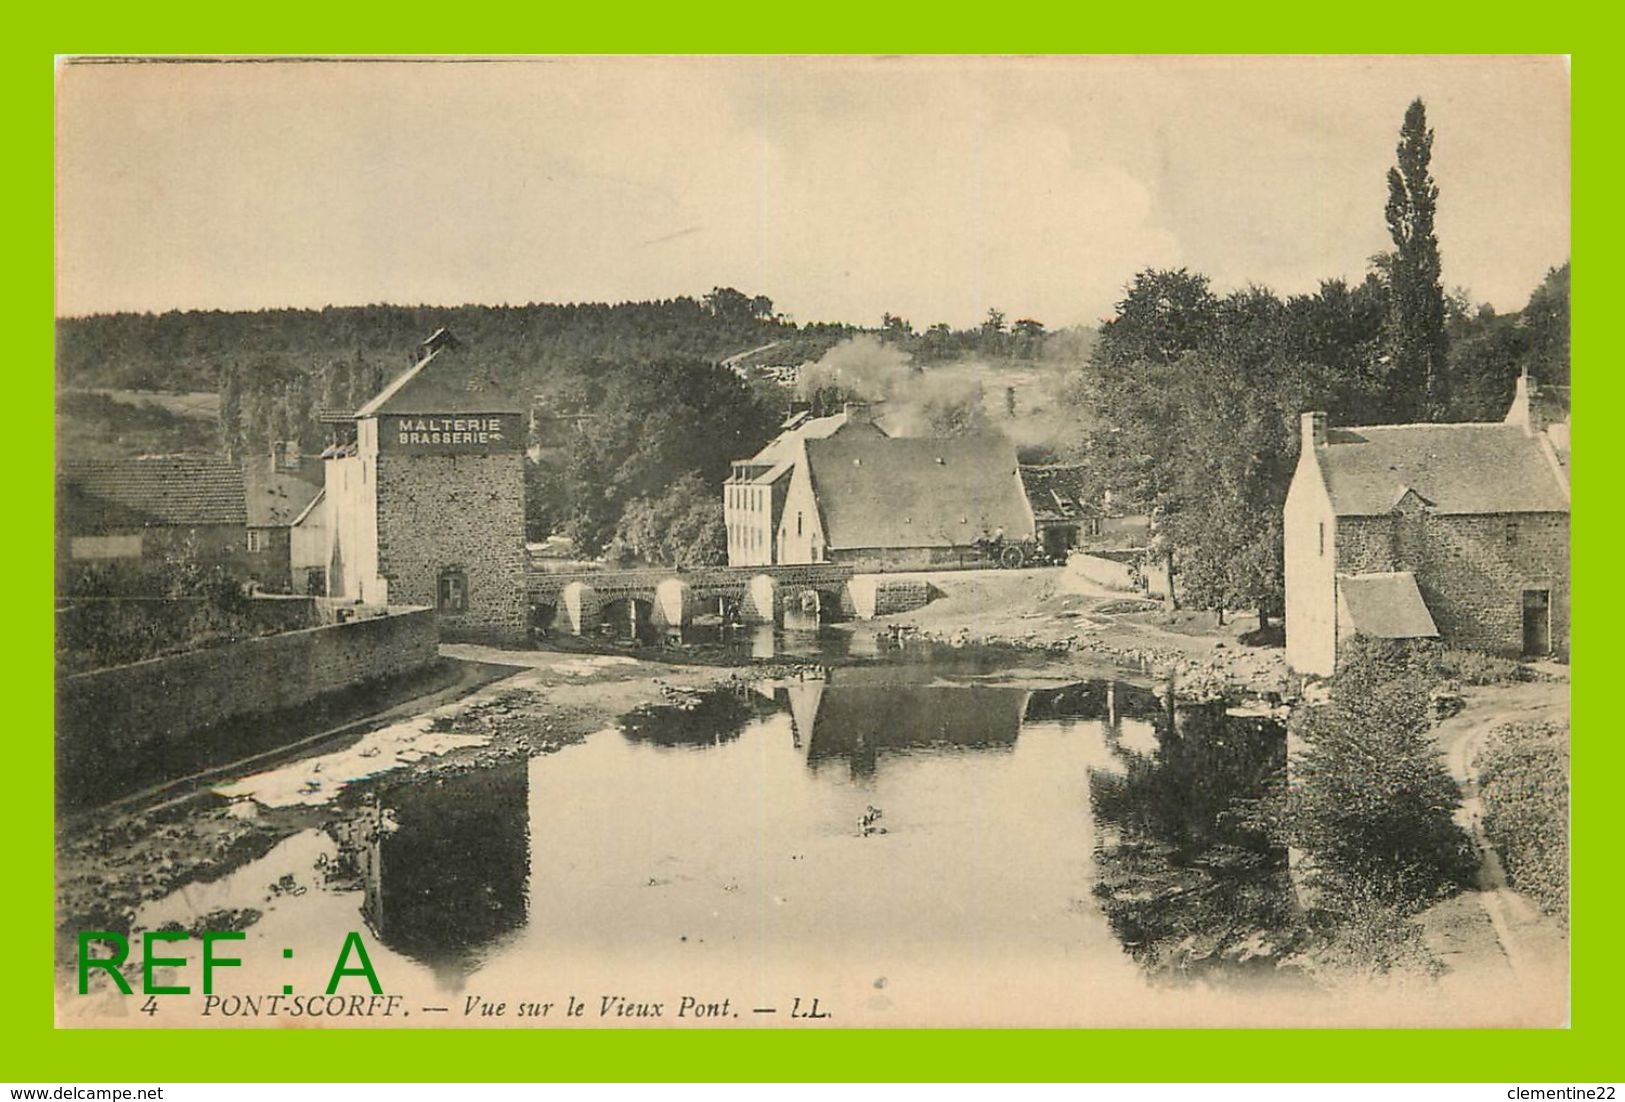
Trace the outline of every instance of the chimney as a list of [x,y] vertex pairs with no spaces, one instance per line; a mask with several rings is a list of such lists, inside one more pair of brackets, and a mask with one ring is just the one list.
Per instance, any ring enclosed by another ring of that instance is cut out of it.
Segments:
[[1514,395],[1504,423],[1520,427],[1526,436],[1534,435],[1545,427],[1536,423],[1535,412],[1532,407],[1532,394],[1536,389],[1525,366],[1521,371],[1516,381]]
[[301,455],[298,440],[277,440],[272,442],[271,460],[273,470],[296,470],[300,467]]
[[872,423],[872,412],[869,403],[857,401],[844,402],[843,411],[846,423],[853,424]]
[[419,357],[426,357],[444,347],[455,347],[460,344],[456,337],[445,327],[440,327],[419,345]]
[[1301,446],[1302,454],[1310,454],[1314,448],[1325,446],[1327,442],[1327,414],[1322,411],[1301,413]]

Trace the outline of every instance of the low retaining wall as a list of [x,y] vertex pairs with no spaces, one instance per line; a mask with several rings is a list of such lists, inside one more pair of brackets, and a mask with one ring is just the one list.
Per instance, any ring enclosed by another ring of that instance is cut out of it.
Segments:
[[1166,563],[1158,561],[1147,562],[1145,552],[1139,549],[1086,551],[1074,551],[1068,556],[1065,566],[1066,570],[1106,588],[1135,593],[1154,598],[1167,597],[1169,590]]
[[1074,552],[1066,559],[1065,570],[1104,587],[1125,592],[1137,592],[1139,588],[1136,572],[1131,562],[1096,554],[1086,554]]
[[326,694],[423,668],[438,658],[437,628],[432,610],[413,608],[346,622],[299,630],[60,678],[57,685],[56,739],[59,786],[71,794],[85,777],[119,768],[123,759],[151,757],[199,732],[228,721],[298,707]]
[[847,591],[852,607],[848,612],[860,619],[868,619],[921,608],[930,602],[936,594],[928,580],[909,578],[893,578],[883,575],[866,574],[854,576],[848,584]]

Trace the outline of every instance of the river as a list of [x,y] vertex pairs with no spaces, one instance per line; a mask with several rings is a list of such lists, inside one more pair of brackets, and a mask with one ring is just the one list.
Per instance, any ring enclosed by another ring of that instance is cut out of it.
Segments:
[[[194,926],[200,916],[231,910],[261,911],[220,991],[321,993],[348,931],[361,929],[384,989],[404,996],[410,1018],[387,1024],[539,1024],[518,1016],[521,1004],[561,1025],[683,1024],[708,1009],[707,1025],[975,1025],[1151,1024],[1165,1011],[1167,983],[1196,977],[1207,991],[1275,974],[1268,922],[1291,907],[1282,854],[1234,823],[1233,802],[1256,795],[1285,750],[1277,722],[1226,713],[1222,705],[1171,706],[1165,694],[1123,682],[1091,681],[1037,688],[945,678],[943,669],[915,665],[849,667],[697,695],[674,694],[559,752],[427,781],[383,783],[216,882],[189,885],[141,909],[138,927]],[[586,1016],[565,1020],[573,999]]]

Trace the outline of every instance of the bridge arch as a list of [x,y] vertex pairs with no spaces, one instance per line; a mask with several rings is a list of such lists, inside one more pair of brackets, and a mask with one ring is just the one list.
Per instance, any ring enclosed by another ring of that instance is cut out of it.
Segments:
[[647,593],[627,593],[608,596],[600,602],[598,616],[593,626],[594,632],[610,634],[619,639],[628,639],[644,642],[651,641],[659,635],[659,628],[653,623],[655,603]]
[[825,623],[847,618],[844,584],[819,584],[800,583],[783,585],[780,591],[782,595],[781,605],[785,613],[792,617],[816,617],[817,622]]

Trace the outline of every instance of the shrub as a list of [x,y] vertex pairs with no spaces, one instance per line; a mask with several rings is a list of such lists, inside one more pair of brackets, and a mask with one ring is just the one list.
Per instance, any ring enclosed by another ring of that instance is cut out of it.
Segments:
[[1569,808],[1568,777],[1569,754],[1567,729],[1553,724],[1511,724],[1492,731],[1479,761],[1478,776],[1484,808],[1483,828],[1503,863],[1511,885],[1535,900],[1542,910],[1568,925],[1568,842]]
[[1302,955],[1311,972],[1337,979],[1402,972],[1437,976],[1444,966],[1427,948],[1422,927],[1404,916],[1367,884],[1331,876],[1317,876],[1315,886],[1319,893],[1319,905],[1310,923],[1317,942]]
[[1437,651],[1435,659],[1437,672],[1440,677],[1470,686],[1481,686],[1531,680],[1531,671],[1527,666],[1510,659],[1474,651],[1449,648],[1442,648]]
[[1307,748],[1294,764],[1292,782],[1277,800],[1274,815],[1286,842],[1301,849],[1352,898],[1377,900],[1401,913],[1413,912],[1471,882],[1475,864],[1471,842],[1452,817],[1459,804],[1459,792],[1429,735],[1431,674],[1425,654],[1408,646],[1357,638],[1331,682],[1329,703],[1298,709],[1291,722]]
[[683,569],[726,564],[728,552],[727,535],[720,493],[709,490],[697,475],[688,475],[674,482],[660,497],[637,497],[627,505],[605,556],[619,564],[639,560],[654,565],[671,566]]

